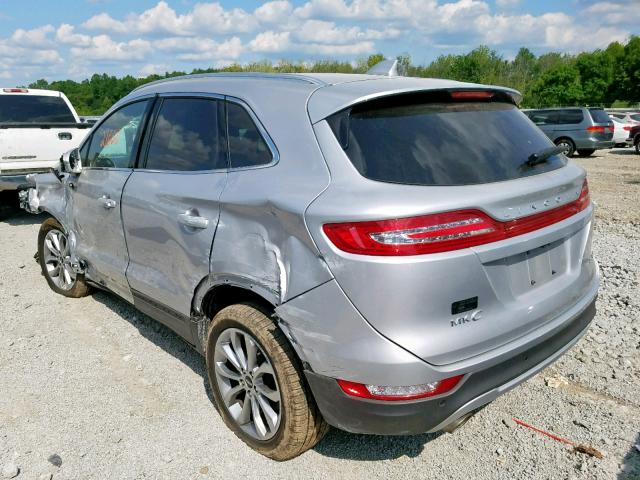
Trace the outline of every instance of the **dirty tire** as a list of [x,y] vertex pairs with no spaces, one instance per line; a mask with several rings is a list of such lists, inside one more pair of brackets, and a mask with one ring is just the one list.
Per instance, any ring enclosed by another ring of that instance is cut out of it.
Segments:
[[[207,340],[206,358],[209,380],[217,408],[225,424],[242,440],[249,446],[265,456],[278,461],[289,460],[303,453],[317,444],[327,432],[329,427],[322,417],[307,385],[298,359],[287,339],[271,318],[256,305],[248,304],[235,304],[223,309],[214,317],[209,326]],[[216,378],[214,357],[216,341],[222,333],[231,328],[241,330],[248,333],[255,339],[273,367],[281,396],[281,417],[278,429],[272,438],[262,441],[254,438],[241,429],[231,415],[222,398]]]
[[635,138],[634,146],[636,154],[640,154],[640,135]]
[[91,289],[86,283],[84,279],[84,275],[77,274],[73,286],[68,289],[59,288],[53,281],[47,271],[44,251],[45,245],[44,245],[47,234],[52,230],[58,230],[65,233],[64,229],[55,218],[48,218],[41,225],[38,237],[38,252],[37,257],[41,267],[42,273],[51,289],[61,295],[72,298],[78,298],[90,295]]

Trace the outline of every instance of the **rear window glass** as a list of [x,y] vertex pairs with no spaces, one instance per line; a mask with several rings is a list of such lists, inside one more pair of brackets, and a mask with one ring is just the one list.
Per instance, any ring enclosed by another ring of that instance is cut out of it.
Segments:
[[55,96],[44,96],[15,94],[16,95],[0,95],[0,123],[35,123],[39,124],[48,123],[73,123],[77,122],[68,106],[61,97]]
[[640,114],[632,114],[634,115],[630,115],[630,118],[637,121],[640,121]]
[[609,123],[611,120],[609,116],[604,110],[600,109],[589,109],[590,113],[594,122],[597,123]]
[[529,167],[525,163],[532,154],[553,146],[550,140],[513,104],[494,102],[476,102],[464,103],[426,102],[409,98],[391,97],[382,101],[367,102],[336,114],[328,119],[333,131],[355,168],[366,178],[384,182],[421,185],[461,185],[488,183],[516,179],[557,169],[567,164],[563,155],[552,156],[545,162]]

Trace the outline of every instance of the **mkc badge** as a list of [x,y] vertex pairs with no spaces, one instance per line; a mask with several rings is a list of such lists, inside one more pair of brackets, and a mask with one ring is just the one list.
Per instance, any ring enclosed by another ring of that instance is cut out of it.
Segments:
[[475,310],[457,318],[453,320],[450,320],[450,327],[454,327],[468,323],[477,321],[482,318],[482,310]]

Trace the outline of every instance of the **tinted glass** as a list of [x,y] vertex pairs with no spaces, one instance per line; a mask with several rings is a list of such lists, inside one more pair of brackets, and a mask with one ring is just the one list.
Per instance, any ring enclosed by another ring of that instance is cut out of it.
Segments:
[[205,99],[174,98],[164,100],[160,108],[149,146],[145,168],[159,170],[196,171],[203,171],[222,168],[226,168],[227,161],[223,131],[219,118],[218,109],[220,104],[217,100]]
[[557,122],[560,124],[578,124],[583,121],[584,117],[582,110],[578,109],[569,109],[565,110],[561,110],[557,111]]
[[553,110],[535,110],[526,112],[527,116],[535,123],[538,125],[553,125],[558,123],[558,112]]
[[630,115],[630,118],[637,121],[640,121],[640,114],[634,114]]
[[92,135],[85,165],[91,167],[132,168],[135,161],[140,127],[147,105],[147,101],[141,101],[126,106],[115,112],[100,125]]
[[241,106],[231,102],[227,102],[228,127],[229,147],[231,168],[258,166],[268,164],[272,161],[272,155],[266,143],[248,112]]
[[531,167],[524,164],[530,155],[553,146],[544,133],[534,126],[528,118],[513,105],[505,103],[423,103],[394,105],[392,100],[379,106],[365,103],[333,116],[328,121],[352,163],[361,174],[369,179],[386,182],[422,185],[459,185],[489,183],[519,178],[560,168],[567,162],[563,155],[551,156],[548,161]]
[[607,124],[611,122],[611,120],[609,116],[604,110],[600,109],[589,109],[592,118],[595,123],[607,123]]
[[75,123],[76,120],[68,106],[61,97],[55,96],[41,96],[16,94],[14,95],[0,95],[0,123]]

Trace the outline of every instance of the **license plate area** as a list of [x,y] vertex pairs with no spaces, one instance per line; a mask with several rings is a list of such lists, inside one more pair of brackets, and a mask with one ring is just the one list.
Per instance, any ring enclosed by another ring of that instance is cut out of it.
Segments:
[[518,254],[506,259],[506,270],[512,292],[515,296],[526,293],[543,285],[562,275],[567,269],[568,258],[564,246],[564,240],[558,240],[558,241],[535,248]]

